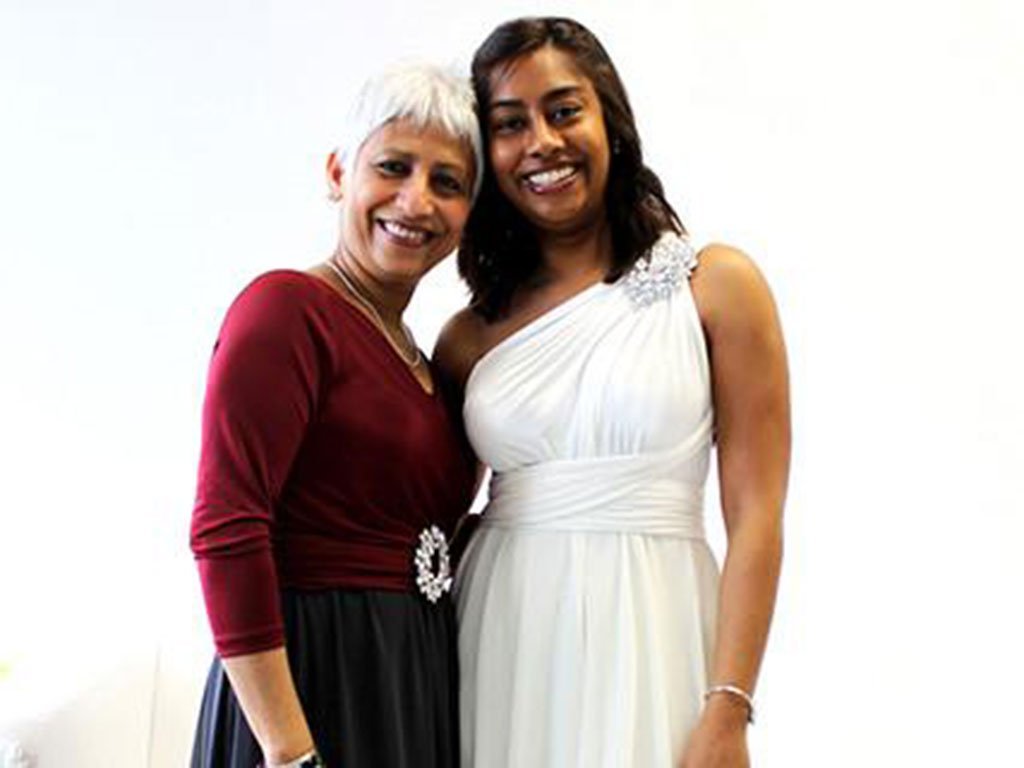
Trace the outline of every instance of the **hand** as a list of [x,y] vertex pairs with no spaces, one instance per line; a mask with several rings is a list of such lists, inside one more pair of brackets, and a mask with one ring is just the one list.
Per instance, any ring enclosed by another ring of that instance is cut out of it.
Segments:
[[730,701],[731,697],[716,696],[710,698],[698,723],[690,737],[678,768],[750,768],[750,760],[746,740],[746,707],[740,702]]

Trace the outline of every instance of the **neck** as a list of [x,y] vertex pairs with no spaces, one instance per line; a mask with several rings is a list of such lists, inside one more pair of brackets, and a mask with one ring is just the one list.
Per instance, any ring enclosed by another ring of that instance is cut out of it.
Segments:
[[573,233],[541,233],[540,242],[543,265],[542,276],[546,282],[584,282],[592,279],[596,275],[605,275],[612,266],[612,241],[610,228],[606,218],[602,218],[592,226]]
[[338,246],[332,257],[333,261],[353,283],[361,298],[371,303],[380,315],[380,319],[390,327],[400,328],[402,324],[402,316],[411,298],[414,285],[405,282],[382,280],[363,267],[343,243],[339,242]]

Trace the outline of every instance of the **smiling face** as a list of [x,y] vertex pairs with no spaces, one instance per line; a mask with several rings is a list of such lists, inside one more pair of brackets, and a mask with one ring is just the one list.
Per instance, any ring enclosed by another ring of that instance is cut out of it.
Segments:
[[598,224],[604,217],[604,199],[610,160],[609,145],[600,101],[591,81],[578,69],[571,55],[551,45],[546,45],[495,69],[490,78],[491,97],[488,112],[489,155],[498,186],[507,199],[543,234],[571,234]]
[[419,128],[404,118],[386,124],[369,136],[356,155],[352,168],[342,171],[333,157],[328,166],[328,180],[334,195],[341,201],[342,243],[345,250],[372,279],[385,283],[414,283],[456,247],[469,213],[474,170],[471,150],[464,142],[435,127]]

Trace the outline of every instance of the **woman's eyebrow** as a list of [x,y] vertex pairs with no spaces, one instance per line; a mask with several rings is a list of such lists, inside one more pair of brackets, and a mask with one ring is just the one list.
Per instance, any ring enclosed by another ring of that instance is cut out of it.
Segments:
[[[540,99],[545,102],[555,100],[570,95],[574,95],[583,91],[582,85],[565,85],[553,89],[545,93]],[[525,102],[521,99],[499,99],[501,100],[492,101],[489,108],[492,111],[503,108],[521,108],[525,106]]]
[[525,101],[518,99],[502,99],[502,100],[490,102],[489,110],[493,111],[504,108],[521,108],[525,106]]
[[391,159],[410,160],[415,154],[403,148],[393,146],[382,146],[374,156],[377,159]]
[[542,99],[544,101],[552,101],[557,100],[566,96],[576,95],[582,92],[583,90],[582,86],[576,85],[565,85],[547,92]]

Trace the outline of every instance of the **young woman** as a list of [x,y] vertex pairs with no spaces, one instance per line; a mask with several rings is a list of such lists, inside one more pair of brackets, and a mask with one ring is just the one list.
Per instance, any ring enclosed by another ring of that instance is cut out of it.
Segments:
[[468,505],[473,485],[473,465],[436,389],[433,372],[401,318],[419,279],[457,246],[483,167],[471,87],[439,70],[417,67],[394,70],[367,83],[349,121],[342,155],[332,154],[326,167],[331,198],[340,204],[341,232],[336,250],[326,261],[305,272],[278,270],[255,279],[232,304],[215,345],[204,408],[202,454],[191,534],[218,654],[208,678],[193,754],[193,768],[240,768],[325,765],[394,768],[452,768],[458,764],[456,635],[449,588],[446,538]]
[[[692,249],[656,175],[644,165],[631,109],[615,68],[595,36],[573,20],[544,18],[515,20],[497,28],[477,50],[472,67],[488,160],[483,189],[460,246],[459,266],[472,291],[472,305],[451,320],[439,341],[436,360],[464,399],[463,416],[475,452],[494,471],[488,504],[457,575],[463,765],[484,767],[739,768],[748,765],[744,726],[752,719],[754,686],[769,627],[781,558],[781,522],[789,455],[787,372],[781,330],[768,288],[750,259],[727,245]],[[713,442],[716,447],[729,549],[721,575],[702,534],[702,498]]]

